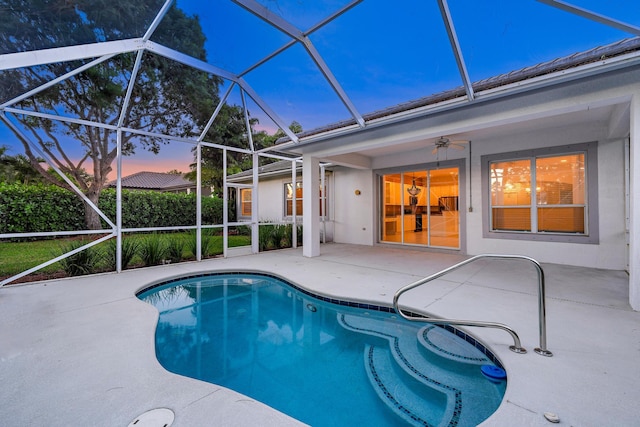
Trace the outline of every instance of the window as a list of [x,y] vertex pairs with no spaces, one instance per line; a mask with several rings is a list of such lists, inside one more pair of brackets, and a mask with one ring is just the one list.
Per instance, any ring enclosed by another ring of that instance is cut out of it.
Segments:
[[[284,183],[285,203],[285,216],[292,216],[293,212],[293,187],[292,182]],[[303,191],[302,182],[296,181],[296,190],[295,194],[296,202],[296,216],[300,216],[303,215]],[[323,208],[322,204],[326,197],[326,191],[323,192],[321,187],[320,190],[320,210],[319,212],[322,218],[323,214]],[[328,211],[328,201],[326,208]]]
[[596,147],[594,143],[489,156],[483,156],[482,160],[484,180],[483,185],[487,187],[489,195],[488,218],[485,222],[485,236],[499,238],[515,238],[593,243],[597,242],[597,202]]
[[245,217],[251,217],[252,211],[252,190],[245,188],[240,190],[240,216]]
[[[290,182],[285,184],[285,216],[293,216],[293,184]],[[301,182],[296,182],[296,190],[295,194],[296,202],[296,215],[303,215],[303,205],[302,201],[303,191]]]

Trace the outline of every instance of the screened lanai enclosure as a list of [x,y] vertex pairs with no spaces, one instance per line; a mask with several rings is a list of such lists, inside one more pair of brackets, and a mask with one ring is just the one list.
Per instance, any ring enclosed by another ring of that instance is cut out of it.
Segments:
[[[122,271],[123,235],[159,231],[190,230],[195,233],[196,259],[201,261],[204,229],[221,233],[225,257],[230,253],[229,237],[239,226],[250,229],[249,253],[259,252],[259,225],[266,220],[303,227],[301,241],[292,232],[292,246],[302,245],[304,256],[318,256],[324,232],[322,224],[333,219],[331,212],[350,209],[349,201],[331,199],[332,186],[323,182],[332,166],[368,168],[365,154],[325,156],[308,152],[307,147],[331,139],[332,148],[352,142],[367,150],[366,136],[356,143],[353,136],[400,122],[405,111],[438,121],[439,114],[545,87],[544,72],[526,78],[538,79],[535,88],[516,82],[498,90],[512,70],[529,71],[535,66],[640,35],[640,13],[625,1],[576,0],[569,2],[551,0],[474,2],[445,0],[387,2],[383,0],[231,0],[227,1],[179,0],[132,2],[121,0],[0,0],[0,143],[25,156],[48,182],[74,192],[84,202],[84,226],[71,230],[3,231],[0,239],[49,238],[55,236],[93,236],[88,243],[1,281],[2,286],[105,241],[116,242],[116,271]],[[383,187],[369,200],[379,212],[376,243],[406,243],[460,250],[462,198],[470,199],[472,184],[463,182],[469,163],[451,163],[454,145],[436,146],[441,137],[423,141],[425,151],[438,150],[437,163],[400,171],[389,170],[379,175]],[[138,156],[169,161],[183,158],[196,193],[194,222],[132,228],[123,216],[123,178]],[[269,164],[285,161],[289,192],[282,203],[284,214],[277,218],[260,217],[260,183]],[[222,200],[222,214],[218,222],[203,217],[203,186]],[[583,232],[582,198],[564,207],[566,213],[581,218],[562,232]],[[108,212],[98,206],[101,193],[110,186],[115,192],[115,210]],[[227,180],[242,171],[251,171],[248,181]],[[588,67],[611,66],[607,61],[591,61]],[[495,224],[507,224],[511,217],[495,216]],[[487,84],[495,76],[503,76],[499,86]],[[349,192],[361,195],[357,182]],[[500,214],[516,212],[501,206]],[[464,205],[471,213],[471,199]]]

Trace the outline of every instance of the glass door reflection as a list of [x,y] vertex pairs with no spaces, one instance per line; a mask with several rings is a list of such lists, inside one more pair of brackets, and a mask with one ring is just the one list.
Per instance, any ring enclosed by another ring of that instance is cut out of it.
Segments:
[[459,215],[458,204],[459,186],[458,182],[459,176],[457,167],[443,169],[423,170],[384,175],[381,180],[381,186],[382,202],[380,220],[381,234],[380,241],[385,242],[425,246],[453,248],[459,248]]
[[455,248],[459,247],[459,208],[458,210],[459,199],[458,168],[457,167],[429,171],[430,206],[429,227],[429,246]]

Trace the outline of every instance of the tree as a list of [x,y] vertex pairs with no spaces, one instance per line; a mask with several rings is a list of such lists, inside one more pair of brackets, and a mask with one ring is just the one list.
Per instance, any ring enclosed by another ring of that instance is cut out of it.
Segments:
[[[243,108],[241,106],[224,104],[206,136],[206,141],[217,144],[231,147],[242,148],[248,148],[248,144],[246,136],[246,126]],[[206,146],[202,148],[202,184],[208,186],[212,186],[219,192],[222,187],[223,175],[222,167],[223,161],[223,150]],[[230,171],[236,170],[239,164],[246,155],[232,151],[227,151],[228,169]],[[191,171],[184,176],[191,181],[196,181],[196,173],[197,163],[190,164]],[[250,119],[251,124],[257,123],[257,119]],[[194,160],[196,156],[194,147]]]
[[[248,141],[246,135],[246,127],[243,110],[240,106],[233,106],[225,105],[222,109],[207,137],[207,141],[215,142],[222,145],[244,148],[248,148]],[[223,183],[223,150],[204,146],[202,152],[201,175],[203,185],[212,186],[220,196]],[[249,118],[253,142],[255,150],[273,146],[279,138],[287,135],[279,128],[272,136],[265,131],[256,131],[252,128],[259,123],[258,118]],[[250,169],[252,165],[252,155],[233,151],[227,151],[227,174],[229,175]],[[197,162],[190,164],[191,172],[184,174],[186,178],[192,181],[196,181],[196,172]],[[295,134],[303,131],[302,126],[294,120],[289,127]],[[271,159],[265,159],[264,163],[270,163]]]
[[[10,148],[6,146],[0,146],[0,182],[12,183],[17,182],[27,184],[38,182],[42,182],[43,178],[31,165],[28,159],[23,155],[19,154],[12,156],[6,154]],[[44,162],[44,159],[37,159],[41,162]]]
[[[124,0],[0,0],[0,52],[28,51],[36,49],[138,37],[142,35],[162,2],[132,2]],[[217,102],[221,78],[207,74],[162,57],[146,52],[143,58],[132,96],[125,112],[125,127],[178,136],[195,136],[207,120]],[[45,119],[27,115],[17,115],[16,119],[28,135],[65,175],[69,176],[95,205],[112,169],[111,165],[116,156],[116,132],[105,128]],[[134,64],[135,54],[127,53],[118,55],[17,104],[19,108],[113,125],[117,124]],[[173,4],[154,34],[153,40],[199,59],[205,60],[204,37],[198,18],[188,16]],[[75,69],[87,61],[71,61],[6,71],[2,81],[11,83],[0,87],[0,100],[8,99]],[[122,132],[123,155],[130,155],[139,147],[157,153],[165,140]],[[25,154],[32,166],[50,183],[70,189],[67,183],[51,176],[39,162],[28,142],[17,134],[25,149]],[[98,214],[86,204],[85,219],[88,229],[101,228]],[[82,146],[76,161],[70,145],[78,146]]]

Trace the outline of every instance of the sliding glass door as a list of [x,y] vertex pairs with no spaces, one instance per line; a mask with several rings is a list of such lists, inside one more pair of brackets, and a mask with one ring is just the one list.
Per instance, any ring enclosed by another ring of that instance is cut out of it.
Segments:
[[460,235],[458,202],[459,194],[459,171],[457,166],[448,168],[420,170],[383,175],[381,179],[381,209],[380,240],[384,242],[433,247],[460,248]]

